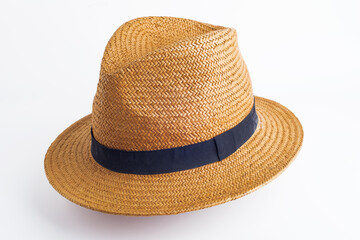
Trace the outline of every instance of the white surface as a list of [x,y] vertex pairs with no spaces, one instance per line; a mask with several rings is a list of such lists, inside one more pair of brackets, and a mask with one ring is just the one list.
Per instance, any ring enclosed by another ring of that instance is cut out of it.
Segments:
[[[359,1],[331,1],[327,0],[283,1],[276,0],[270,1],[153,1],[0,1],[0,153],[1,157],[0,178],[0,239],[225,239],[360,239],[358,228],[360,224],[360,186],[359,128],[360,34]],[[61,197],[48,183],[43,168],[43,159],[49,145],[66,127],[91,111],[92,100],[96,90],[101,58],[108,39],[121,24],[133,18],[150,15],[161,15],[183,17],[220,25],[234,27],[238,31],[240,47],[251,74],[255,94],[275,100],[290,108],[299,118],[303,124],[305,135],[302,151],[294,162],[280,177],[261,189],[245,197],[229,203],[203,210],[173,216],[153,217],[129,217],[109,215],[92,211],[78,206]]]

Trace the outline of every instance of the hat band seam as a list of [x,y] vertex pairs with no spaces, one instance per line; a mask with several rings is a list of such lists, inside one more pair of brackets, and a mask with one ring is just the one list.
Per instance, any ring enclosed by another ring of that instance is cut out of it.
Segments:
[[180,147],[166,149],[146,151],[128,151],[109,148],[103,145],[96,140],[91,129],[91,153],[95,161],[102,166],[112,171],[121,173],[146,175],[153,174],[170,173],[199,167],[222,160],[229,156],[239,149],[255,132],[258,124],[258,116],[257,116],[254,102],[252,109],[248,115],[238,124],[234,127],[218,135],[211,139],[201,142]]

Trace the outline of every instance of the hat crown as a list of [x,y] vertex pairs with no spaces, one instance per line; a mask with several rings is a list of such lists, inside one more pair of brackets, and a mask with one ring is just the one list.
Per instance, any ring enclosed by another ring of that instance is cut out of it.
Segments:
[[100,143],[110,148],[131,151],[142,151],[164,149],[188,145],[208,140],[234,127],[248,115],[252,108],[254,102],[250,77],[247,68],[238,48],[236,31],[234,29],[211,25],[191,20],[167,17],[148,17],[133,20],[124,24],[113,34],[106,47],[101,66],[100,77],[96,95],[93,102],[92,125],[94,136]]

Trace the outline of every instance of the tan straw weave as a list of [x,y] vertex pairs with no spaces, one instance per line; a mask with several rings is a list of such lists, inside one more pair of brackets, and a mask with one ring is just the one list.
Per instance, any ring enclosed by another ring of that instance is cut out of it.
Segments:
[[303,137],[302,127],[297,118],[285,107],[275,102],[255,96],[256,111],[259,118],[258,126],[252,137],[232,155],[223,160],[193,169],[162,174],[142,175],[118,173],[100,166],[93,158],[90,151],[91,137],[90,130],[92,126],[95,139],[106,147],[129,151],[157,150],[184,146],[208,140],[236,126],[249,114],[254,103],[254,97],[248,70],[238,48],[235,29],[205,24],[191,20],[167,17],[146,17],[130,21],[121,26],[113,35],[107,44],[102,62],[98,88],[94,100],[92,113],[76,122],[67,129],[52,143],[45,157],[45,168],[48,179],[55,189],[66,198],[84,207],[108,213],[130,215],[152,215],[173,214],[205,208],[238,198],[253,191],[272,180],[288,166],[300,149]]

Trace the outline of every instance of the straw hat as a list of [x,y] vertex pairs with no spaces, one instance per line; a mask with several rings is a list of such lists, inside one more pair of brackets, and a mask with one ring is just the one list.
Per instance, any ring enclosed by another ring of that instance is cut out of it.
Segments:
[[121,26],[113,35],[106,46],[101,66],[100,77],[91,114],[77,121],[59,135],[49,148],[45,158],[45,169],[48,180],[59,193],[74,203],[98,211],[115,214],[134,215],[153,215],[174,214],[201,209],[239,198],[263,186],[281,173],[295,157],[301,146],[303,138],[302,126],[293,113],[279,103],[259,97],[254,97],[249,73],[237,45],[237,35],[235,29],[202,23],[191,20],[168,17],[146,17],[130,21]]

